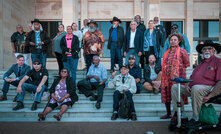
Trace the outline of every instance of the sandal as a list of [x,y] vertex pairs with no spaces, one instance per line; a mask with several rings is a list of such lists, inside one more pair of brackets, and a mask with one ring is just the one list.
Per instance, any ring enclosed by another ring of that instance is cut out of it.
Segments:
[[45,120],[46,116],[46,114],[42,113],[38,113],[38,115],[39,119],[44,120]]
[[60,121],[60,120],[62,116],[61,114],[60,116],[59,112],[57,115],[53,115],[54,118],[58,120],[56,121]]

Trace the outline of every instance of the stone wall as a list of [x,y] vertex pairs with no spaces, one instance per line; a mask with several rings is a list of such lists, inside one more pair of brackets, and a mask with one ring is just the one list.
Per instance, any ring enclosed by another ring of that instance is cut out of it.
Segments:
[[0,68],[3,69],[9,68],[11,65],[12,64],[16,62],[15,57],[12,51],[10,39],[11,35],[16,31],[16,26],[17,24],[21,24],[26,32],[28,29],[28,25],[32,19],[33,20],[35,17],[35,0],[0,0],[0,46],[0,54],[1,52],[0,61]]

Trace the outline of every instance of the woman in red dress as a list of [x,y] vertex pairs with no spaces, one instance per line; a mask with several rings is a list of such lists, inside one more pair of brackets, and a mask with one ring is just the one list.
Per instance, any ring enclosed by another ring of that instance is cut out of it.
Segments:
[[[167,114],[161,117],[161,119],[166,119],[171,118],[171,111],[170,107],[172,98],[171,95],[171,86],[176,83],[171,80],[178,77],[185,78],[186,78],[186,68],[191,65],[190,64],[189,57],[187,51],[179,46],[179,44],[183,39],[183,37],[179,34],[175,33],[177,34],[171,34],[169,37],[170,48],[167,50],[163,56],[162,70],[161,89],[161,97],[162,103],[165,103]],[[187,98],[183,98],[185,104],[189,103]]]

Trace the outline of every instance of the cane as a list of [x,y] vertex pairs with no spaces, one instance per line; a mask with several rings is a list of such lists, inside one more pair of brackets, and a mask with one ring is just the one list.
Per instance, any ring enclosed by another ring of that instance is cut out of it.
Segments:
[[181,126],[181,103],[180,88],[180,83],[184,83],[193,82],[193,80],[180,78],[176,78],[172,80],[175,81],[177,84],[178,82],[178,90],[177,94],[178,98],[177,103],[177,128],[180,128]]

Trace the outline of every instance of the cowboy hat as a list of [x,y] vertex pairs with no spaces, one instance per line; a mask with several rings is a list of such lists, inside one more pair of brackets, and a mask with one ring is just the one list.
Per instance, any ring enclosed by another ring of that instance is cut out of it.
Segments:
[[36,17],[32,22],[31,20],[32,25],[35,21],[36,22],[40,23],[39,19],[36,19]]
[[99,25],[93,20],[89,20],[87,24],[88,25],[92,23],[93,23],[97,26]]
[[117,22],[121,23],[121,20],[116,17],[113,17],[113,20],[109,22],[113,23],[113,21],[119,21]]
[[214,42],[211,40],[207,40],[203,43],[205,44],[198,44],[196,47],[197,52],[201,54],[202,52],[202,48],[206,46],[211,46],[215,48],[218,54],[219,52],[220,54],[221,48],[220,44],[216,43],[212,43]]

